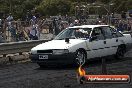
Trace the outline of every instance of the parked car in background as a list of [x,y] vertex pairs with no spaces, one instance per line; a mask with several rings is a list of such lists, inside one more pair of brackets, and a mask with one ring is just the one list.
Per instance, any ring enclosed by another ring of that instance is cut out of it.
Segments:
[[116,58],[122,58],[126,52],[127,48],[127,45],[132,43],[132,37],[130,34],[126,34],[124,35],[108,25],[84,25],[80,26],[76,26],[67,28],[58,34],[53,40],[40,44],[36,46],[31,49],[31,56],[30,54],[31,61],[36,63],[41,67],[51,64],[76,64],[83,65],[89,59],[100,57],[108,56],[111,55],[115,55]]

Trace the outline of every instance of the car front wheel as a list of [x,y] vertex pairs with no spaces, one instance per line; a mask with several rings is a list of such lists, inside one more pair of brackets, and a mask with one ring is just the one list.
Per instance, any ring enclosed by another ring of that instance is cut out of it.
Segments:
[[85,64],[86,58],[86,56],[84,52],[85,51],[79,50],[77,51],[76,52],[76,64],[81,65]]

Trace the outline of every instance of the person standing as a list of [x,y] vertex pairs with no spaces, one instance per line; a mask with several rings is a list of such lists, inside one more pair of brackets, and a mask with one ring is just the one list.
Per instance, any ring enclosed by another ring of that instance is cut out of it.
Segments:
[[29,34],[30,40],[38,40],[37,31],[36,27],[35,26],[34,24],[32,28],[30,31],[30,36]]
[[35,25],[36,23],[37,18],[35,17],[37,16],[33,15],[31,20],[29,21],[31,21],[31,25]]
[[16,24],[15,23],[11,23],[11,27],[9,31],[10,31],[11,35],[11,40],[12,42],[16,42],[17,41],[16,28]]
[[37,40],[40,39],[40,29],[38,24],[35,24],[35,28],[37,32],[36,37],[37,35]]
[[11,12],[7,18],[6,17],[7,22],[9,22],[13,21],[13,15],[12,17]]
[[12,17],[11,12],[8,17],[6,19],[8,27],[8,30],[11,26],[11,24],[13,20],[13,15]]
[[123,24],[121,20],[120,20],[118,24],[118,26],[117,30],[119,31],[123,31]]
[[79,26],[80,24],[79,25],[79,20],[75,20],[74,22],[70,24],[70,27],[75,26]]
[[53,22],[54,34],[57,35],[59,33],[59,29],[57,19],[56,20],[54,17]]
[[127,26],[127,31],[131,31],[131,26],[129,22]]

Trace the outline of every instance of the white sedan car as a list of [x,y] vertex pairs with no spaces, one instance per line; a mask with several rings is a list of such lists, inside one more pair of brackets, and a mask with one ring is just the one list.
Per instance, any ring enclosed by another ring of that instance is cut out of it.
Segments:
[[52,64],[83,64],[87,61],[86,60],[93,58],[102,57],[111,55],[115,55],[117,59],[118,58],[122,58],[124,55],[126,51],[127,47],[127,45],[131,43],[132,36],[130,34],[126,34],[124,35],[108,25],[84,25],[82,26],[78,26],[70,27],[64,30],[57,35],[53,40],[40,44],[36,46],[31,49],[31,53],[30,57],[32,62],[38,63],[38,64],[40,67],[45,65]]

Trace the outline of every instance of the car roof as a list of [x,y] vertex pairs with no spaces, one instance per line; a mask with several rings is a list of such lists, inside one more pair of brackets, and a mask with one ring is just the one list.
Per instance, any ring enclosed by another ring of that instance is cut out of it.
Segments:
[[82,26],[78,26],[68,27],[71,28],[91,28],[104,26],[110,26],[108,25],[80,25]]

